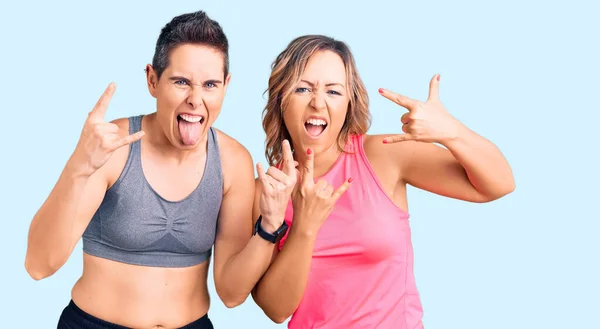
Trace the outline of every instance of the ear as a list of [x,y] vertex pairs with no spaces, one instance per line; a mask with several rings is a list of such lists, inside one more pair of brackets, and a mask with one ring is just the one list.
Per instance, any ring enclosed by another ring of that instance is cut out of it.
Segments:
[[158,83],[158,80],[157,75],[152,65],[148,64],[147,64],[145,69],[148,88],[149,92],[152,96],[156,98],[156,91]]

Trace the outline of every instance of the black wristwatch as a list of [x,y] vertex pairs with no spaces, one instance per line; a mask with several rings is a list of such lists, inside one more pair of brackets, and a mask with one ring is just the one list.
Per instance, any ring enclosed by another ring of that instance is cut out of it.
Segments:
[[282,225],[273,233],[271,233],[264,231],[261,225],[262,220],[262,216],[261,214],[256,222],[254,229],[254,235],[258,234],[259,236],[268,241],[272,243],[276,243],[285,233],[287,231],[288,227],[287,223],[284,221]]

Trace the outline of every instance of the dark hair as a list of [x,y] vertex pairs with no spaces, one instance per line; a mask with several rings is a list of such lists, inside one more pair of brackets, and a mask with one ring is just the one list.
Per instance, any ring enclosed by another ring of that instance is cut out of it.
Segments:
[[158,79],[169,64],[169,53],[175,48],[183,44],[195,44],[208,46],[216,49],[222,52],[224,57],[224,77],[228,75],[229,69],[228,40],[219,23],[213,20],[203,11],[183,14],[175,17],[163,27],[158,38],[152,63]]

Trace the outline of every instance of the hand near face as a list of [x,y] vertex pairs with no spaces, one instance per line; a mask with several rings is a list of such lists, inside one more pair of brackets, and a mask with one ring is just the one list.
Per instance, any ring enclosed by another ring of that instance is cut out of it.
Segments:
[[403,134],[396,135],[388,137],[383,140],[384,143],[393,143],[410,140],[414,141],[434,143],[443,143],[456,137],[459,126],[459,122],[451,116],[439,100],[439,82],[440,76],[436,75],[430,80],[429,96],[426,102],[417,101],[402,95],[394,93],[383,88],[379,90],[381,95],[408,110],[401,118],[402,128]]
[[261,192],[259,205],[262,218],[262,228],[268,232],[272,232],[276,230],[282,225],[284,218],[286,209],[292,192],[296,184],[299,173],[296,167],[289,142],[285,139],[282,144],[283,160],[282,170],[272,166],[265,173],[260,163],[257,164],[257,170],[258,176],[261,182]]
[[144,132],[140,131],[134,134],[122,137],[119,133],[119,127],[113,123],[105,122],[105,114],[116,87],[112,82],[107,88],[94,107],[89,113],[82,130],[81,135],[72,157],[78,170],[85,175],[91,175],[104,165],[109,159],[115,150],[138,140],[144,136]]

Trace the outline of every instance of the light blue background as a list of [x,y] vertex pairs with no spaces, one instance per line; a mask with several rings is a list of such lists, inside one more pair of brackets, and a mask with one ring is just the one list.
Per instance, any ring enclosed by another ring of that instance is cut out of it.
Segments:
[[[222,113],[215,125],[242,142],[250,151],[255,161],[264,161],[261,115],[271,62],[294,36],[311,33],[326,34],[349,42],[370,95],[374,121],[370,133],[400,132],[399,119],[404,110],[379,96],[376,88],[385,87],[415,98],[426,99],[430,77],[441,72],[440,96],[449,111],[468,126],[496,143],[512,164],[518,185],[515,193],[490,204],[470,204],[410,189],[409,199],[412,221],[416,276],[425,312],[424,322],[427,329],[510,328],[600,328],[598,173],[597,142],[599,67],[598,33],[600,29],[597,5],[580,1],[509,1],[490,3],[471,1],[395,1],[352,4],[348,1],[238,2],[148,2],[118,1],[70,2],[14,1],[0,5],[0,23],[2,183],[0,202],[2,211],[0,327],[7,328],[55,328],[59,314],[70,298],[70,289],[81,273],[82,255],[79,245],[68,262],[53,276],[37,283],[28,277],[23,266],[29,222],[48,194],[77,141],[85,116],[110,81],[117,82],[117,91],[108,111],[107,119],[154,111],[154,100],[147,92],[143,68],[151,60],[160,28],[177,14],[202,9],[221,23],[230,40],[232,79]],[[211,278],[212,307],[209,313],[217,328],[276,328],[250,298],[240,307],[227,310],[216,295]]]

